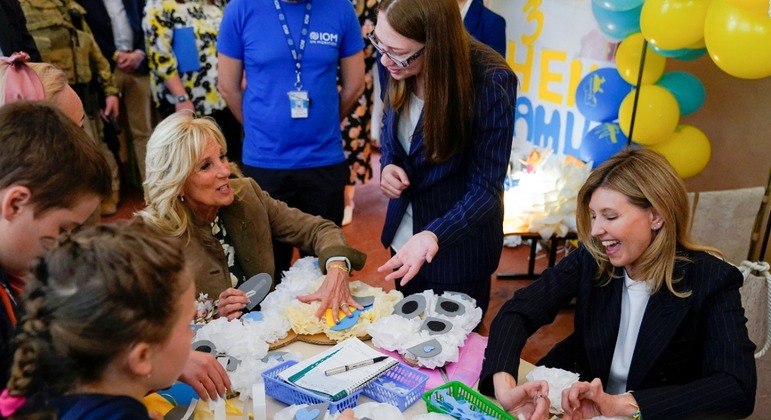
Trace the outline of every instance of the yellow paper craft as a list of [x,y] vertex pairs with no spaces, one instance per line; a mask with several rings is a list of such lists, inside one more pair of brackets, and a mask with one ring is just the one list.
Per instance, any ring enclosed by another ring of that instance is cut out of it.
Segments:
[[[332,315],[332,308],[328,308],[325,312],[325,318],[327,326],[331,327],[337,324],[334,320]],[[339,309],[338,318],[338,322],[348,315],[341,309]],[[357,308],[349,305],[349,311],[352,312]]]

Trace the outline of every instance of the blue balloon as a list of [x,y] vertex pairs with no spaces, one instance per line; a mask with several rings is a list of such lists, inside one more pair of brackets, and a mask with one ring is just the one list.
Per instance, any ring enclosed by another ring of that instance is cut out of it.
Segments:
[[593,0],[593,4],[596,4],[597,6],[610,11],[627,11],[639,7],[643,4],[643,0]]
[[688,61],[693,60],[702,56],[706,53],[706,48],[690,49],[692,48],[685,48],[673,50],[665,50],[658,47],[652,44],[648,45],[657,53],[665,57]]
[[681,116],[686,116],[691,114],[701,108],[706,98],[706,90],[699,78],[688,72],[682,71],[672,71],[664,74],[657,82],[658,85],[663,87],[670,91],[674,96],[680,108]]
[[622,40],[630,35],[640,31],[640,13],[643,5],[624,11],[610,11],[598,6],[594,1],[592,7],[593,14],[598,24],[600,31],[607,36],[613,39]]
[[578,157],[585,162],[593,161],[592,170],[600,164],[619,152],[626,147],[628,140],[622,131],[618,123],[603,123],[589,131],[584,137],[578,151]]
[[576,106],[583,116],[592,121],[607,122],[617,119],[620,104],[629,92],[633,89],[632,85],[623,80],[615,68],[601,68],[586,75],[577,86],[575,97]]

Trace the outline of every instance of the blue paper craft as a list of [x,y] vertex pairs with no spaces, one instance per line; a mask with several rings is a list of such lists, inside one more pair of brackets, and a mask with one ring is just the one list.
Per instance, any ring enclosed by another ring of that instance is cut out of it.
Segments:
[[172,49],[177,61],[177,68],[178,72],[192,72],[200,70],[200,62],[196,40],[196,36],[193,27],[189,26],[174,28],[172,40]]
[[252,312],[249,312],[245,314],[244,313],[240,319],[243,321],[248,321],[246,320],[257,322],[261,321],[265,318],[264,317],[261,311],[256,311]]
[[199,398],[194,390],[191,386],[181,382],[178,382],[168,388],[163,390],[159,390],[158,394],[162,397],[167,400],[175,406],[188,405],[195,399]]
[[341,318],[337,324],[330,328],[330,330],[335,331],[341,331],[349,329],[353,327],[356,323],[360,317],[361,311],[357,309],[352,311],[350,316],[345,317]]
[[302,408],[295,412],[294,420],[319,420],[323,419],[327,411],[329,403],[319,403]]

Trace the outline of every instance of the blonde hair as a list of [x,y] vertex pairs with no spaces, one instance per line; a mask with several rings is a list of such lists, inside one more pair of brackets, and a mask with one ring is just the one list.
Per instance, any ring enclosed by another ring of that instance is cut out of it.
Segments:
[[717,249],[700,245],[692,241],[688,231],[690,224],[689,204],[684,184],[664,157],[649,149],[639,148],[627,148],[605,162],[593,171],[578,193],[577,200],[577,226],[579,238],[598,264],[598,283],[605,286],[615,275],[615,271],[606,254],[600,240],[591,235],[591,218],[589,203],[594,192],[600,187],[613,190],[625,195],[630,203],[642,209],[654,209],[659,213],[663,223],[653,236],[652,242],[637,260],[636,277],[652,281],[652,287],[654,294],[665,283],[670,292],[679,297],[690,296],[690,291],[677,292],[673,286],[679,279],[674,279],[674,264],[679,261],[688,261],[685,257],[677,253],[678,246],[689,250],[704,251],[721,255]]
[[[197,118],[189,111],[179,111],[166,118],[155,129],[148,141],[146,159],[146,178],[143,184],[146,207],[137,213],[144,221],[173,236],[179,237],[185,234],[190,235],[191,217],[188,208],[180,198],[185,183],[203,154],[209,139],[214,140],[226,153],[227,145],[219,126],[209,117]],[[231,174],[241,177],[240,171],[231,163]]]

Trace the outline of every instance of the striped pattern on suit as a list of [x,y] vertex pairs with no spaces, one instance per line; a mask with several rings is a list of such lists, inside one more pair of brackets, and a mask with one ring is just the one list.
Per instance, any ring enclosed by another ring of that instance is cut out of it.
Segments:
[[435,285],[434,291],[439,293],[448,290],[464,292],[475,298],[479,306],[486,310],[489,299],[490,276],[497,266],[500,258],[503,234],[502,229],[503,212],[502,187],[511,151],[517,83],[516,75],[508,69],[493,68],[483,63],[495,53],[478,43],[479,50],[472,49],[472,69],[475,95],[474,112],[469,149],[440,164],[431,163],[426,160],[422,129],[422,115],[415,130],[409,152],[404,150],[397,139],[398,113],[391,108],[386,109],[383,126],[381,153],[381,169],[393,163],[404,169],[411,183],[399,199],[389,200],[381,241],[388,248],[407,207],[411,202],[413,210],[413,233],[429,230],[437,235],[439,242],[439,252],[432,263],[423,266],[419,274]]
[[475,38],[481,42],[489,46],[504,57],[506,56],[506,19],[485,7],[482,0],[471,0],[472,2],[464,19],[464,25],[469,33]]
[[[753,355],[754,345],[749,339],[739,292],[743,279],[736,267],[703,252],[679,250],[689,261],[677,262],[675,276],[681,279],[675,286],[678,291],[692,290],[691,296],[684,298],[675,297],[665,286],[649,298],[639,333],[627,381],[627,388],[633,391],[644,419],[721,418],[744,418],[753,411],[756,386],[756,373]],[[575,332],[556,346],[538,364],[577,372],[585,382],[599,377],[606,386],[620,322],[623,270],[618,268],[616,274],[622,276],[601,287],[595,286],[596,263],[587,250],[581,248],[562,260],[555,268],[546,270],[539,280],[519,291],[503,306],[493,322],[480,380],[480,391],[492,395],[492,375],[498,371],[517,372],[521,351],[528,337],[541,326],[552,322],[558,311],[575,297],[577,301],[574,322]]]

